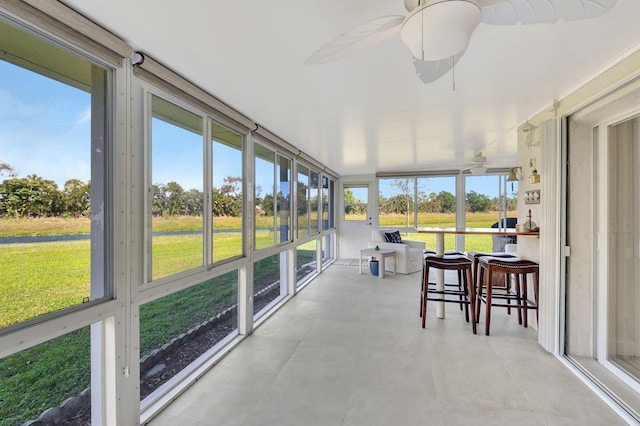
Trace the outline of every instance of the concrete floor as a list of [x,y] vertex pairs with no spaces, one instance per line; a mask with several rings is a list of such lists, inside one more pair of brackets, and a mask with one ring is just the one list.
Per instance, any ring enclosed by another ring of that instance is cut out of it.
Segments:
[[479,323],[479,334],[475,336],[456,305],[447,305],[447,319],[435,318],[435,302],[429,302],[426,330],[421,328],[418,311],[420,272],[409,275],[389,275],[383,281],[367,274],[359,275],[357,266],[332,265],[270,318],[194,385],[150,422],[151,426],[254,425],[522,425],[621,425],[626,423],[619,417],[559,361],[536,344],[536,330],[519,326],[516,315],[507,316],[505,309],[493,309],[491,336],[483,336],[484,322]]

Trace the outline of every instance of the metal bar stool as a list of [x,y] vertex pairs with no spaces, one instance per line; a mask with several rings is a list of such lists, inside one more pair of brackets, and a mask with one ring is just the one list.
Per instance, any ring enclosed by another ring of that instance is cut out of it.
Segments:
[[[428,300],[459,304],[461,308],[464,306],[466,322],[469,322],[469,308],[470,306],[472,317],[475,311],[475,294],[472,277],[472,261],[462,254],[458,253],[456,254],[446,254],[442,256],[438,256],[427,254],[424,259],[423,278],[421,293],[421,304],[422,328],[426,327],[426,312]],[[458,279],[458,284],[452,284],[445,286],[444,290],[440,291],[435,288],[435,283],[429,283],[429,268],[445,270],[457,271]],[[473,333],[476,334],[476,320],[472,318],[472,325]]]
[[[479,257],[479,273],[475,305],[476,309],[475,320],[479,322],[481,305],[484,301],[487,307],[485,323],[485,334],[490,335],[491,306],[495,306],[518,309],[519,324],[528,327],[527,313],[529,309],[536,309],[536,321],[538,318],[539,263],[533,261],[517,258]],[[505,274],[505,279],[508,284],[513,276],[515,280],[515,285],[513,289],[508,285],[502,292],[494,293],[493,283],[493,276],[496,272]],[[527,293],[527,276],[530,272],[534,275],[534,300],[529,299]],[[486,270],[487,276],[484,282]],[[486,288],[486,294],[482,293]],[[511,301],[516,302],[512,306]]]

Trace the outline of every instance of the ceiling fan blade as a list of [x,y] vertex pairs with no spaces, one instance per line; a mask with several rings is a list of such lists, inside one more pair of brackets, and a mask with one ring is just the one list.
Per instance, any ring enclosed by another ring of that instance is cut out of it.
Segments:
[[414,57],[413,58],[413,63],[420,80],[427,84],[434,82],[451,70],[455,64],[457,64],[460,59],[467,49],[451,57],[435,61],[422,61]]
[[482,23],[497,25],[513,25],[519,23],[523,24],[552,23],[562,20],[567,21],[586,19],[602,15],[612,9],[618,0],[504,0],[496,4],[496,0],[485,0],[481,2],[482,10]]
[[349,32],[340,35],[322,46],[307,58],[304,62],[307,65],[320,64],[338,60],[348,56],[353,53],[377,44],[398,33],[405,16],[393,15],[378,18],[364,23],[358,26]]

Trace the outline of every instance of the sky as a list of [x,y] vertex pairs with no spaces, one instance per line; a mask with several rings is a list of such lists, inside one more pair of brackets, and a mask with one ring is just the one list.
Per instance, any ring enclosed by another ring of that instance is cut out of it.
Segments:
[[41,76],[0,60],[0,161],[7,163],[13,168],[19,177],[35,174],[46,179],[54,180],[60,189],[68,179],[76,178],[87,182],[90,178],[90,94]]
[[[495,175],[491,175],[473,176],[467,175],[465,182],[465,187],[467,192],[474,191],[492,198],[498,197],[499,193],[499,177]],[[455,184],[455,177],[450,176],[448,177],[432,177],[418,178],[418,190],[427,194],[435,193],[437,194],[443,191],[449,192],[455,195],[456,191]],[[379,179],[379,189],[383,196],[387,197],[395,195],[399,193],[399,189],[393,185],[394,179]],[[507,186],[507,194],[511,197],[511,187]]]
[[[32,174],[55,181],[61,190],[68,179],[90,180],[90,94],[0,60],[0,160],[11,165],[19,178]],[[194,189],[202,190],[202,136],[158,119],[152,119],[153,150],[152,157],[152,182],[164,184],[176,180],[185,190]],[[241,176],[242,160],[239,151],[222,144],[214,144],[213,177],[215,187],[220,187],[225,177]],[[494,176],[471,176],[466,179],[467,191],[475,191],[493,198],[498,195],[498,178]],[[419,190],[428,193],[446,191],[455,194],[455,179],[451,177],[436,178],[421,178]],[[380,179],[380,191],[386,196],[397,192],[388,179]],[[258,169],[256,173],[258,182],[272,182],[272,170],[267,173]],[[264,191],[272,191],[272,184],[260,189]]]
[[[54,180],[61,190],[68,179],[78,179],[85,182],[90,181],[91,153],[90,149],[91,115],[90,105],[91,94],[0,60],[0,161],[9,164],[20,178],[35,174],[45,179]],[[203,172],[202,158],[203,152],[201,136],[159,120],[153,119],[153,182],[165,184],[176,180],[185,190],[194,189],[202,190]],[[241,157],[238,151],[221,144],[214,144],[214,186],[219,187],[226,176],[241,176]]]

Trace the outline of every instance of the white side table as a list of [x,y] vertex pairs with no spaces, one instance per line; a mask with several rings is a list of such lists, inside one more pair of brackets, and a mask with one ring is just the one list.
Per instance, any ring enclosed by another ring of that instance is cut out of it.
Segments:
[[[385,278],[385,258],[389,257],[393,257],[395,261],[395,251],[390,249],[383,249],[368,248],[360,250],[360,254],[359,273],[362,274],[362,264],[363,256],[369,256],[375,259],[379,260],[379,270],[378,277],[381,279]],[[393,273],[395,274],[395,262],[394,263],[394,269]]]

